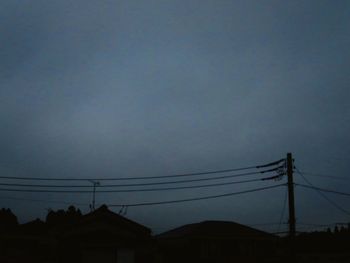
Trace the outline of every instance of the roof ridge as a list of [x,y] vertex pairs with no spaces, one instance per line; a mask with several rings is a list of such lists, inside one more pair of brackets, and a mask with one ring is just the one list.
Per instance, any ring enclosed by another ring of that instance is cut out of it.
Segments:
[[105,213],[110,215],[108,216],[112,216],[116,219],[124,221],[126,223],[131,224],[135,226],[140,227],[148,231],[151,231],[151,229],[141,224],[123,216],[109,209],[107,205],[104,204],[100,206],[100,207],[93,211],[87,214],[83,215],[83,218],[87,218],[100,215],[100,213]]
[[179,227],[172,229],[157,235],[159,237],[175,236],[196,235],[203,232],[213,233],[217,231],[219,235],[222,235],[222,229],[226,227],[228,231],[227,233],[235,233],[239,236],[243,234],[243,236],[251,236],[254,234],[264,236],[275,236],[267,232],[257,229],[238,223],[232,221],[210,220],[207,220],[199,222],[183,225]]

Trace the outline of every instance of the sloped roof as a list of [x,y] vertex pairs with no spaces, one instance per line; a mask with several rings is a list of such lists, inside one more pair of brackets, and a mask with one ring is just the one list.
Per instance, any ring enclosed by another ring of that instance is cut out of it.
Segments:
[[20,231],[25,233],[36,234],[42,234],[46,233],[48,229],[46,223],[39,219],[35,219],[35,220],[28,222],[24,224],[20,225]]
[[150,235],[151,231],[150,229],[140,224],[135,222],[109,210],[106,205],[103,205],[96,210],[85,215],[80,219],[79,225],[90,225],[103,224],[107,225],[111,227],[115,226],[121,229],[144,235]]
[[39,219],[36,219],[29,222],[19,225],[14,229],[10,232],[9,231],[10,236],[15,237],[25,237],[29,238],[30,237],[35,238],[44,237],[48,237],[48,227],[46,223]]
[[265,239],[278,238],[273,235],[250,227],[233,222],[223,221],[203,221],[203,222],[185,225],[171,230],[158,235],[157,234],[157,238],[165,239],[178,238],[190,238],[202,237],[240,239]]

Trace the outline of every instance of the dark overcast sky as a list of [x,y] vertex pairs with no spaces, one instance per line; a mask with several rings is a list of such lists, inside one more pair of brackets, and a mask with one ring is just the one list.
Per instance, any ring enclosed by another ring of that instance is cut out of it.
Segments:
[[[317,186],[350,192],[350,176],[347,171],[350,160],[350,1],[203,1],[30,1],[0,0],[0,171],[2,176],[73,177],[83,178],[152,176],[249,166],[284,158],[287,152],[292,152],[298,168],[303,171],[348,178],[348,180],[335,180],[317,177],[307,177]],[[133,208],[129,209],[127,216],[150,227],[157,232],[179,225],[209,219],[231,220],[246,224],[255,224],[279,221],[283,203],[285,188],[245,195],[183,204]],[[44,216],[47,208],[57,209],[67,206],[62,204],[13,200],[7,198],[52,200],[81,203],[89,203],[92,195],[18,193],[0,192],[0,206],[12,208],[22,222]],[[349,221],[349,216],[343,214],[330,205],[315,192],[296,187],[297,217],[298,222],[327,223]],[[117,203],[175,199],[237,191],[267,185],[259,183],[247,185],[227,186],[211,189],[135,194],[97,194],[97,203]],[[335,202],[350,211],[349,199],[329,194]],[[304,182],[296,173],[296,182]],[[89,206],[79,206],[86,213]]]

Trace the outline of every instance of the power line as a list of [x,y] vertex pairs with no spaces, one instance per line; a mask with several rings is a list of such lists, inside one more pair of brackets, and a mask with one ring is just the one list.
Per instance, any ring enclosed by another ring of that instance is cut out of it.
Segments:
[[285,162],[287,160],[283,158],[277,161],[262,165],[259,165],[255,167],[257,168],[263,168],[277,165],[281,163],[281,162]]
[[350,193],[337,191],[328,189],[322,188],[317,187],[303,184],[295,183],[295,185],[300,186],[306,188],[314,189],[315,190],[319,190],[319,191],[331,193],[345,196],[350,196]]
[[[219,186],[223,186],[230,185],[247,183],[260,181],[264,181],[267,179],[263,178],[256,178],[256,179],[228,182],[211,184],[199,185],[188,186],[172,187],[154,188],[138,189],[134,189],[112,190],[102,190],[97,192],[100,193],[117,193],[138,192],[161,191],[168,190],[182,190],[186,189],[205,188]],[[35,192],[58,193],[91,193],[94,191],[92,190],[56,190],[24,189],[8,189],[10,188],[2,189],[0,187],[0,191],[17,192]]]
[[203,200],[212,199],[230,196],[248,193],[256,192],[275,188],[285,185],[286,184],[281,184],[277,185],[259,188],[237,192],[228,193],[219,195],[206,196],[202,197],[194,198],[182,199],[166,201],[152,202],[137,203],[125,204],[111,204],[107,206],[111,207],[119,207],[123,206],[132,207],[140,206],[159,205],[166,204],[179,203],[186,202]]
[[30,180],[51,181],[85,181],[89,180],[104,181],[128,180],[154,179],[159,179],[177,177],[182,177],[193,176],[204,175],[222,173],[232,172],[246,170],[256,168],[255,166],[252,166],[248,167],[232,169],[218,170],[212,171],[193,173],[182,174],[178,174],[159,176],[154,176],[132,177],[128,177],[122,178],[124,177],[116,178],[54,178],[32,177],[14,177],[0,176],[0,179],[26,180]]
[[317,177],[330,178],[330,179],[341,180],[345,180],[350,181],[350,178],[337,176],[326,175],[322,174],[312,173],[302,171],[303,174],[306,175]]
[[[334,192],[330,190],[326,191],[324,190],[326,189],[321,189],[317,187],[316,187],[299,171],[296,167],[296,170],[302,177],[305,180],[309,187],[317,191],[317,193],[330,203],[332,205],[339,210],[344,213],[348,215],[350,215],[350,212],[349,212],[336,203],[325,195],[325,194],[322,193],[322,191],[329,192]],[[303,186],[302,184],[301,186]],[[350,197],[350,194],[349,195]]]
[[328,227],[336,225],[336,223],[328,224],[320,224],[304,223],[300,223],[300,222],[296,224],[300,225],[305,226],[322,227]]
[[251,227],[268,226],[275,226],[279,224],[278,222],[273,222],[269,223],[265,223],[251,224],[246,224]]
[[[253,172],[237,174],[221,176],[206,178],[191,179],[181,180],[172,181],[158,182],[144,183],[128,184],[100,185],[99,188],[110,187],[125,187],[144,186],[165,185],[170,184],[187,183],[192,182],[211,181],[221,179],[225,179],[245,176],[252,175],[261,174],[272,171],[271,170],[267,171]],[[0,185],[6,186],[27,187],[52,188],[50,187],[57,188],[91,188],[91,186],[87,185],[50,185],[44,184],[46,185],[40,184],[20,184],[4,183],[0,183]]]
[[20,198],[16,197],[0,196],[0,199],[5,199],[17,201],[25,201],[34,202],[51,203],[63,204],[70,205],[85,206],[89,206],[87,205],[89,204],[85,203],[67,202],[63,201],[59,201],[43,199],[36,199]]
[[85,181],[89,180],[104,181],[128,180],[153,179],[167,178],[176,177],[184,177],[191,176],[204,175],[222,173],[233,172],[252,169],[259,169],[265,167],[276,165],[283,161],[284,159],[279,160],[279,161],[263,165],[247,166],[248,167],[235,168],[220,170],[216,170],[200,172],[187,173],[181,174],[177,174],[158,176],[149,176],[135,177],[103,178],[54,178],[32,177],[16,177],[4,176],[0,176],[0,179],[21,180],[56,181]]

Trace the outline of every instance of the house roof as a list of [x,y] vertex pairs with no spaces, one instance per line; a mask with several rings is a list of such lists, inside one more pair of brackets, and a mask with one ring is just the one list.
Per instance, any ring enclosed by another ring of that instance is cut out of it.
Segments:
[[30,233],[34,233],[36,234],[41,233],[45,233],[47,232],[47,228],[46,223],[39,219],[35,219],[35,220],[25,223],[19,226],[22,232]]
[[20,225],[11,233],[15,235],[26,236],[38,237],[41,236],[47,236],[48,232],[48,227],[46,224],[46,223],[39,219],[36,219],[29,222]]
[[163,233],[158,235],[157,234],[157,238],[163,239],[182,238],[188,238],[205,237],[216,238],[249,239],[265,239],[278,238],[271,234],[243,225],[234,222],[222,221],[202,221],[204,222],[190,224],[179,227]]
[[82,217],[78,224],[73,231],[74,232],[98,231],[105,230],[111,233],[115,231],[119,232],[121,231],[125,233],[127,232],[136,234],[138,236],[150,236],[152,230],[142,225],[124,217],[108,209],[107,205],[103,205],[94,211],[87,214]]

